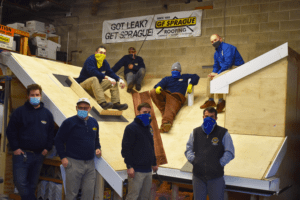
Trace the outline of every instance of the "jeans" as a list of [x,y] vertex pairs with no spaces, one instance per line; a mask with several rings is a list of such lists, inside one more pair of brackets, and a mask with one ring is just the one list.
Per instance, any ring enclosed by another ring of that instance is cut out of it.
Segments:
[[210,200],[224,200],[225,181],[223,176],[219,178],[213,179],[206,182],[205,182],[193,175],[193,181],[192,179],[193,184],[194,198],[196,200],[206,200],[206,197],[208,193],[208,195]]
[[13,173],[14,183],[19,192],[20,195],[22,200],[36,200],[35,194],[35,190],[38,183],[39,177],[43,162],[44,158],[44,156],[40,153],[26,152],[25,150],[25,152],[27,156],[27,160],[25,162],[23,154],[19,155],[13,155]]
[[125,78],[128,84],[133,83],[135,83],[141,85],[142,82],[145,76],[146,71],[145,68],[140,68],[136,74],[134,74],[131,72],[127,73],[125,76]]

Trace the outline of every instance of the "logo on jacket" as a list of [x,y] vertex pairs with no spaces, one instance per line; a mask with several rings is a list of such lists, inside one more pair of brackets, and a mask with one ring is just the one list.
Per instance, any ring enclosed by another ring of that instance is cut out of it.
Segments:
[[107,73],[105,72],[107,71],[102,71],[103,74]]
[[97,131],[97,127],[93,127],[93,131]]
[[219,139],[216,137],[215,136],[212,140],[212,145],[218,145]]
[[153,136],[153,130],[151,126],[150,128],[150,132]]
[[135,66],[138,66],[138,63],[135,63]]
[[47,121],[42,120],[41,123],[43,124],[47,124]]
[[178,81],[183,81],[183,79],[178,79]]

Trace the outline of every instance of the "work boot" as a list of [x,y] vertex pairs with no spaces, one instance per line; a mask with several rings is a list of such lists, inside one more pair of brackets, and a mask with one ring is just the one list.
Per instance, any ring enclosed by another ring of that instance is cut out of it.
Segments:
[[164,133],[168,133],[170,130],[172,126],[172,124],[170,123],[165,123],[161,125],[160,132]]
[[126,104],[121,104],[118,102],[119,103],[114,103],[112,109],[116,109],[120,111],[122,110],[126,110],[128,107],[129,106],[125,103]]
[[128,84],[127,88],[127,92],[130,93],[131,93],[134,86],[133,82],[132,82]]
[[136,90],[139,91],[141,90],[141,84],[136,84]]
[[106,101],[99,104],[104,110],[105,110],[109,109],[113,107],[113,103],[112,102],[108,102],[108,104]]
[[223,100],[217,104],[217,113],[219,113],[223,112],[223,110],[225,107],[225,102],[226,104],[225,100]]
[[200,105],[200,109],[204,109],[210,107],[216,107],[216,103],[213,101],[208,101],[210,100],[206,101],[201,107]]

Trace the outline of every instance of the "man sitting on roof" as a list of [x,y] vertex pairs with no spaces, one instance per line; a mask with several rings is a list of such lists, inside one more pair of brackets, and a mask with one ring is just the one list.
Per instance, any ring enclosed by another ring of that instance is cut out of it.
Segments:
[[[117,80],[122,90],[125,86],[124,81],[111,70],[109,63],[105,60],[106,56],[106,48],[103,46],[99,46],[96,50],[95,54],[87,58],[81,71],[78,79],[77,77],[77,81],[91,96],[92,94],[95,96],[96,100],[101,107],[105,110],[110,108],[115,109],[122,110],[126,110],[129,106],[126,104],[120,104],[120,101],[118,85],[116,84]],[[111,97],[111,102],[106,102],[104,92],[108,89],[110,89]]]
[[[192,87],[198,84],[199,78],[198,74],[181,74],[181,66],[179,62],[175,62],[172,66],[171,70],[172,76],[168,76],[162,79],[159,83],[155,85],[153,90],[150,93],[151,98],[162,114],[162,123],[160,128],[161,132],[169,132],[173,123],[173,121],[177,113],[180,109],[186,100],[185,95],[186,91],[191,94],[192,90]],[[190,84],[188,82],[191,77]]]
[[134,47],[129,47],[128,52],[129,54],[124,56],[114,65],[112,69],[115,73],[123,66],[124,66],[124,75],[125,79],[127,82],[127,92],[131,92],[134,86],[135,85],[137,91],[141,91],[141,84],[145,76],[146,71],[145,66],[143,59],[139,56],[136,55],[136,51]]
[[[243,64],[245,64],[244,63],[243,59],[235,46],[222,42],[222,38],[217,34],[213,34],[210,39],[212,44],[216,51],[214,55],[214,62],[213,69],[212,73],[209,74],[207,78],[207,88],[206,95],[209,99],[199,108],[204,109],[211,106],[216,107],[217,107],[217,113],[221,113],[225,107],[225,100],[223,98],[219,98],[219,101],[217,105],[216,104],[214,100],[213,96],[210,92],[210,82],[211,80],[220,76],[230,71],[231,68],[234,68],[234,66],[239,66]],[[218,98],[218,94],[216,94],[217,99]]]

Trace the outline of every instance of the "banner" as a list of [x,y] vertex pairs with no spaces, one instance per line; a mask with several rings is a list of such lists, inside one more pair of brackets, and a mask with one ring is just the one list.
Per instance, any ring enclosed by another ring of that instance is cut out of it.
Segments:
[[102,43],[111,43],[124,42],[145,40],[145,38],[148,40],[163,39],[185,37],[195,37],[201,35],[201,26],[202,10],[196,10],[192,11],[187,11],[153,15],[144,16],[129,18],[120,19],[114,20],[107,20],[103,22]]

